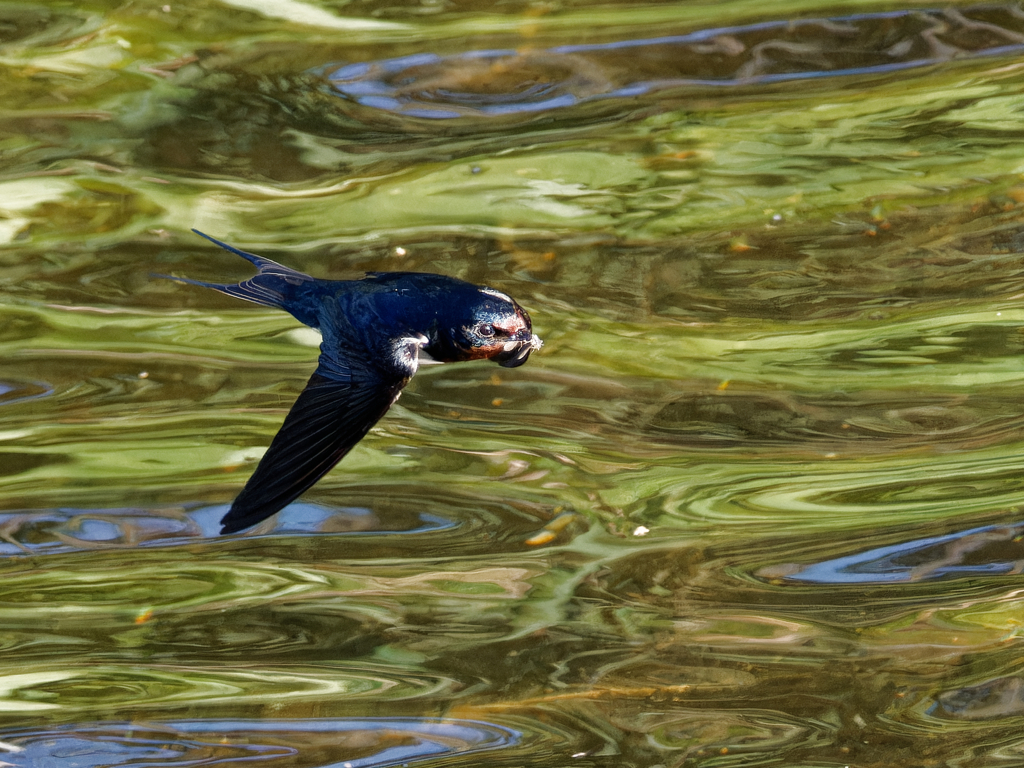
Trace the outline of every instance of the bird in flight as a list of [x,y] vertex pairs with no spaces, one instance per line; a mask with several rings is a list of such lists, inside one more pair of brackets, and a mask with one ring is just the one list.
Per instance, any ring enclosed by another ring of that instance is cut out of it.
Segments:
[[368,273],[364,279],[339,281],[317,279],[254,254],[244,252],[194,229],[195,233],[254,264],[259,274],[235,284],[219,284],[174,277],[176,281],[214,289],[230,296],[285,310],[301,322],[318,330],[323,334],[317,367],[254,472],[221,521],[222,534],[238,532],[268,518],[296,499],[335,466],[389,409],[418,368],[421,353],[441,363],[488,358],[509,369],[522,365],[543,342],[533,333],[530,317],[512,298],[502,292],[443,275],[409,272]]

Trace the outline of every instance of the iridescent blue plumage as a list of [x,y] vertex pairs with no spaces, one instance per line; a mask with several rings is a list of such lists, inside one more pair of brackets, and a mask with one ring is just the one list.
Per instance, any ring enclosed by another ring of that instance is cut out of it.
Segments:
[[263,305],[282,308],[323,335],[318,366],[255,471],[222,521],[222,534],[240,531],[274,514],[309,488],[341,460],[386,412],[417,369],[420,350],[441,362],[489,358],[508,368],[523,364],[542,341],[533,333],[529,316],[507,294],[442,275],[406,272],[372,273],[360,281],[321,281],[257,255],[244,252],[200,232],[194,231],[217,245],[250,261],[259,271],[256,276],[235,284],[220,284],[177,278],[172,279],[209,288]]

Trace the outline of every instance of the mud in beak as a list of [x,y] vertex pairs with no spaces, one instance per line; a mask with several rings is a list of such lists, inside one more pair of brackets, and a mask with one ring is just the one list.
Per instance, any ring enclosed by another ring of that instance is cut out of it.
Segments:
[[532,351],[541,348],[543,344],[542,340],[536,335],[532,335],[529,340],[506,343],[504,350],[493,357],[496,362],[503,367],[512,368],[523,365],[528,359]]

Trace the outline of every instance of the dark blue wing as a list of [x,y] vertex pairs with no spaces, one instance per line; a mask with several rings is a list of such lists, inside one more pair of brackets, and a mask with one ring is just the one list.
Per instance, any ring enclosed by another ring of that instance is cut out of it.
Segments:
[[416,369],[419,340],[408,339],[398,342],[412,362],[404,369],[392,365],[380,366],[367,350],[332,339],[332,344],[324,344],[318,367],[297,400],[255,471],[222,520],[222,533],[233,533],[255,524],[276,513],[313,485],[345,456],[388,410]]

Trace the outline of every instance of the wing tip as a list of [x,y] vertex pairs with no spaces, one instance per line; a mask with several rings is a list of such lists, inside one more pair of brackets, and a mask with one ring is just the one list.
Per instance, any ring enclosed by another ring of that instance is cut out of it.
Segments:
[[220,521],[221,527],[220,535],[227,535],[240,532],[257,524],[275,514],[278,510],[268,512],[261,510],[237,509],[233,506]]

